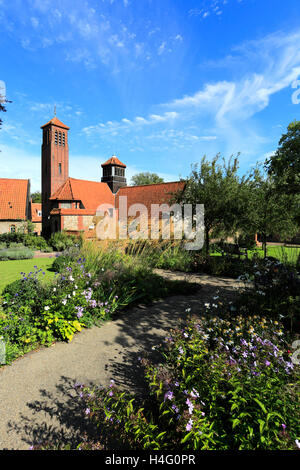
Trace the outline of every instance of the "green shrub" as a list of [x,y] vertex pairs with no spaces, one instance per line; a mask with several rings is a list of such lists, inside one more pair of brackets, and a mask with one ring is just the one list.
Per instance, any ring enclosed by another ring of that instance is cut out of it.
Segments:
[[83,238],[72,235],[68,235],[67,233],[63,232],[57,232],[53,234],[52,234],[49,241],[49,245],[52,246],[55,251],[62,251],[73,246],[78,246],[79,248],[82,244],[82,239]]
[[110,388],[90,389],[81,384],[76,384],[75,388],[82,398],[86,415],[98,426],[99,440],[84,441],[79,445],[80,449],[104,448],[104,436],[109,436],[111,442],[115,443],[113,449],[152,450],[176,450],[180,452],[188,450],[264,450],[297,449],[295,442],[300,433],[299,398],[299,370],[292,364],[287,344],[282,338],[280,326],[258,316],[247,319],[238,316],[233,320],[225,311],[222,316],[216,316],[216,309],[211,307],[213,311],[207,315],[190,320],[184,328],[178,328],[170,332],[159,350],[161,354],[160,364],[156,365],[146,358],[140,360],[150,389],[143,396],[143,400],[118,389],[112,379]]
[[27,234],[25,234],[24,239],[24,244],[29,247],[34,249],[43,251],[48,249],[49,247],[48,243],[47,242],[42,236],[38,236]]
[[33,258],[34,254],[32,251],[27,248],[21,247],[23,246],[17,246],[19,247],[10,248],[3,250],[0,251],[0,260],[14,260],[29,259]]

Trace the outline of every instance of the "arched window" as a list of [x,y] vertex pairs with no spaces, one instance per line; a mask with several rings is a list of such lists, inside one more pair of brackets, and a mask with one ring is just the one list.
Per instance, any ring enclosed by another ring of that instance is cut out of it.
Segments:
[[65,133],[62,134],[62,140],[63,138],[62,143],[63,141],[63,146],[65,146]]
[[56,129],[55,134],[55,143],[57,146],[58,142],[58,133]]
[[59,144],[61,147],[62,143],[62,134],[63,133],[59,132]]

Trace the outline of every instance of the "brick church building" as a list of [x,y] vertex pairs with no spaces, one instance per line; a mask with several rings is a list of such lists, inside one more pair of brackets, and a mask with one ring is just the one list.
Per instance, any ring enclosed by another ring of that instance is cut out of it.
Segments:
[[181,182],[162,183],[158,184],[138,186],[126,186],[126,166],[114,155],[101,165],[102,169],[101,181],[97,182],[71,178],[69,174],[69,156],[68,135],[69,127],[63,124],[56,116],[41,127],[43,131],[41,172],[42,180],[42,234],[47,237],[52,233],[63,230],[75,234],[84,233],[86,237],[95,237],[95,218],[97,209],[101,204],[108,203],[118,210],[120,196],[127,196],[127,206],[137,203],[145,204],[149,213],[151,204],[160,204],[170,202],[171,194],[184,189],[185,183]]

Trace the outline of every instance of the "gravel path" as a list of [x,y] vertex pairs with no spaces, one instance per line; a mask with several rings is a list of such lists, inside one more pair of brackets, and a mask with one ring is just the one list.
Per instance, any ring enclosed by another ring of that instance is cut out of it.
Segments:
[[150,306],[141,306],[130,309],[99,328],[95,327],[77,334],[71,343],[57,343],[49,347],[32,352],[17,360],[10,366],[0,367],[0,449],[28,449],[31,444],[49,440],[53,442],[63,442],[72,439],[75,444],[85,431],[90,428],[81,406],[74,393],[74,383],[79,382],[86,384],[108,385],[111,378],[124,388],[133,391],[142,391],[143,385],[142,375],[137,358],[146,351],[151,351],[151,347],[160,343],[169,329],[178,325],[186,316],[186,308],[191,308],[191,313],[199,313],[203,304],[213,299],[218,289],[221,296],[233,296],[238,283],[232,279],[211,277],[204,275],[193,275],[157,270],[158,273],[172,279],[186,279],[201,284],[199,291],[195,295],[169,297],[154,303]]

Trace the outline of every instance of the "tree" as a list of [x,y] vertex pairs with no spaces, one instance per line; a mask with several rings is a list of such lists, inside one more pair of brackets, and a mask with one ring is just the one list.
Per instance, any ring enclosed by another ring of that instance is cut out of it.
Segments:
[[286,239],[292,238],[298,232],[298,226],[295,219],[296,209],[295,198],[290,194],[285,194],[279,191],[273,178],[269,175],[264,175],[260,170],[258,164],[252,173],[252,181],[250,185],[251,193],[251,197],[248,208],[247,217],[248,227],[261,235],[264,254],[265,258],[267,255],[267,238],[272,235],[276,234]]
[[[3,95],[1,92],[1,88],[0,91],[0,112],[5,112],[7,111],[4,103],[11,103],[11,101],[7,100]],[[0,116],[0,129],[1,127],[1,126],[3,122]]]
[[[7,100],[3,95],[1,92],[1,88],[0,90],[0,112],[5,112],[7,111],[5,106],[4,103],[11,103],[11,101]],[[0,130],[1,128],[3,121],[0,116]]]
[[209,256],[209,248],[211,235],[216,235],[221,232],[231,234],[237,230],[244,210],[247,203],[246,197],[248,193],[244,190],[245,180],[237,175],[238,167],[238,157],[234,158],[232,163],[232,156],[227,165],[223,158],[223,165],[218,163],[220,156],[218,153],[215,158],[209,163],[204,155],[199,167],[199,164],[192,165],[192,171],[186,185],[185,190],[173,198],[177,202],[183,204],[204,204],[204,215],[205,247],[207,256]]
[[134,175],[131,180],[132,180],[132,184],[135,186],[140,185],[148,185],[153,184],[160,183],[164,182],[164,179],[158,176],[157,174],[148,172],[141,172],[141,173]]
[[33,203],[41,203],[42,201],[42,199],[41,192],[37,191],[31,194],[31,198]]
[[269,175],[273,177],[278,189],[283,193],[295,194],[299,194],[300,190],[300,121],[292,121],[287,128],[287,133],[283,134],[279,142],[278,148],[273,156],[266,160],[265,165]]

